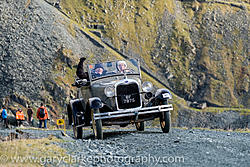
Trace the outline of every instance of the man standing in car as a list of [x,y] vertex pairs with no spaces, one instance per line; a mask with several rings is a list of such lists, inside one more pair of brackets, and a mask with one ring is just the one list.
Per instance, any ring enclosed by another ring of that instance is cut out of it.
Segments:
[[83,64],[86,59],[87,58],[83,57],[82,58],[81,57],[77,67],[76,75],[77,75],[79,79],[87,79],[87,81],[89,77],[87,72],[84,72]]

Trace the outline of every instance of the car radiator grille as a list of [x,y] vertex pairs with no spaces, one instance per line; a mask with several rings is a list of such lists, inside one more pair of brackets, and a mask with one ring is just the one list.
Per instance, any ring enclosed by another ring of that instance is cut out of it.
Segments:
[[122,85],[122,84],[117,86],[117,96],[118,108],[121,109],[127,109],[131,108],[140,107],[141,103],[140,104],[140,99],[139,88],[137,84],[135,83],[131,83],[127,85]]

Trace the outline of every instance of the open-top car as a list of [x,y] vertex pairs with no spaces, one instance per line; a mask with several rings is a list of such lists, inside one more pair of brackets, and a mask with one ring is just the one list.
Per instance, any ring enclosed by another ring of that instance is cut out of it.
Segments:
[[103,139],[103,133],[102,126],[118,125],[124,127],[130,124],[135,124],[137,130],[142,131],[144,130],[144,122],[150,120],[157,118],[160,118],[160,125],[163,132],[168,133],[171,125],[170,116],[170,111],[174,109],[171,104],[168,104],[168,100],[172,98],[171,93],[166,89],[155,89],[151,82],[142,82],[139,61],[131,58],[131,60],[113,61],[95,64],[88,64],[88,79],[76,80],[76,84],[79,89],[77,99],[71,100],[67,108],[69,119],[69,124],[72,124],[75,137],[78,138],[82,138],[83,132],[82,128],[86,126],[92,126],[96,139]]

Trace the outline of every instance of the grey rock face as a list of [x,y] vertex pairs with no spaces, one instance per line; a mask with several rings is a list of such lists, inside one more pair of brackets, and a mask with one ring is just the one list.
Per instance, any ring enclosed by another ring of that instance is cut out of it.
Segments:
[[[63,65],[72,69],[76,65],[79,58],[83,56],[88,58],[91,53],[97,56],[94,58],[100,59],[101,53],[105,53],[103,49],[95,45],[83,35],[79,29],[75,26],[74,29],[76,35],[72,36],[69,30],[70,21],[55,8],[44,1],[34,0],[27,7],[26,0],[14,1],[16,0],[4,0],[0,2],[0,85],[0,105],[4,103],[4,98],[6,98],[19,103],[18,97],[22,96],[27,99],[21,105],[25,106],[28,102],[32,102],[44,100],[41,96],[41,92],[45,90],[49,92],[49,94],[55,101],[59,101],[59,106],[64,106],[65,98],[69,96],[69,92],[67,92],[55,83],[55,76],[52,71],[55,63],[57,62],[58,57],[61,58],[60,54],[62,53],[60,49],[64,48],[72,51],[73,57],[66,56],[66,59],[62,60]],[[47,86],[52,84],[56,85],[52,89]]]
[[179,107],[181,108],[177,111],[176,110],[178,116],[176,120],[172,124],[173,126],[182,127],[187,127],[192,128],[197,127],[215,129],[235,130],[236,129],[249,129],[250,127],[250,123],[249,125],[250,120],[250,116],[246,114],[242,114],[241,112],[237,111],[233,111],[215,112],[195,111],[183,108],[182,109],[180,105]]

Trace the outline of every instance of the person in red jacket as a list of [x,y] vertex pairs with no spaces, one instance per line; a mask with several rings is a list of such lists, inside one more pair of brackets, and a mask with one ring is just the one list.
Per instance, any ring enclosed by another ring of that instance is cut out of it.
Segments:
[[37,110],[37,117],[39,120],[39,128],[42,128],[42,124],[44,121],[44,128],[47,128],[47,124],[48,114],[47,110],[43,103],[41,103],[41,105]]

